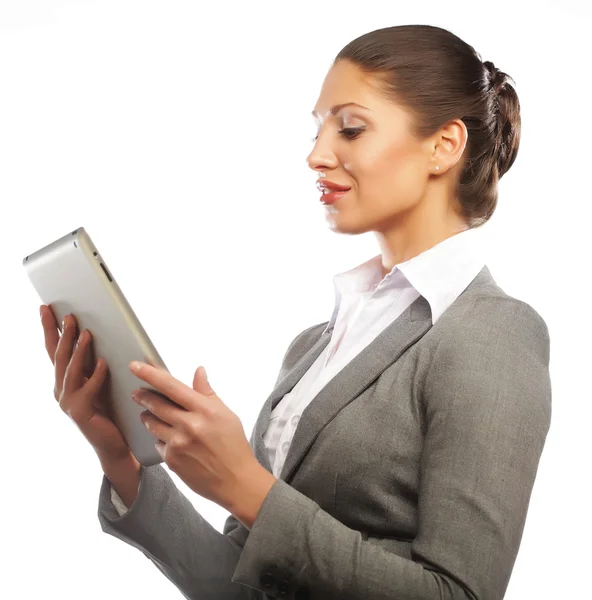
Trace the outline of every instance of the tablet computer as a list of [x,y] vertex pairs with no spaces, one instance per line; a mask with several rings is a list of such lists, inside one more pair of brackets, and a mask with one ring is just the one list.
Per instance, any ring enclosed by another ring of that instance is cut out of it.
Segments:
[[145,409],[134,402],[131,397],[132,391],[141,387],[165,396],[130,372],[128,365],[134,359],[168,370],[114,278],[97,248],[84,228],[80,227],[24,258],[22,262],[31,281],[43,303],[51,307],[61,332],[63,318],[71,313],[77,321],[79,332],[89,328],[93,338],[87,358],[86,368],[92,373],[99,355],[104,358],[108,367],[108,373],[103,385],[107,387],[106,396],[113,419],[134,455],[142,465],[148,466],[163,462],[155,447],[157,438],[147,430],[140,419],[140,415]]

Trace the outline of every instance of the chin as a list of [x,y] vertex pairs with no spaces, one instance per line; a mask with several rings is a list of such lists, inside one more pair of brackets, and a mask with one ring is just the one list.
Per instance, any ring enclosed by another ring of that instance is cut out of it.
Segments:
[[327,222],[332,232],[353,235],[359,235],[372,230],[368,223],[350,219],[340,218],[344,215],[336,214],[329,214],[327,217]]

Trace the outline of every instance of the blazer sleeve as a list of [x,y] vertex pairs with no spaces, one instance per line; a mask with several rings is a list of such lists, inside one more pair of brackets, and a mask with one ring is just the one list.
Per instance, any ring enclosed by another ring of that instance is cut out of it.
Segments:
[[204,600],[260,600],[260,593],[231,581],[246,535],[241,529],[249,532],[238,522],[240,528],[233,529],[227,534],[221,533],[199,514],[175,484],[164,468],[160,464],[141,468],[139,490],[135,501],[123,516],[119,515],[111,499],[111,483],[104,475],[99,495],[98,517],[103,531],[123,541],[141,551],[179,590],[185,598]]
[[279,478],[269,492],[245,542],[232,581],[265,591],[273,598],[285,597],[278,588],[294,592],[293,598],[389,600],[502,600],[519,548],[532,489],[551,418],[551,385],[549,373],[549,334],[544,320],[527,304],[512,298],[513,305],[498,297],[478,301],[451,335],[444,335],[437,346],[423,382],[423,408],[425,424],[418,502],[418,532],[411,546],[411,561],[368,541],[324,511],[313,501]]
[[[231,581],[243,546],[250,531],[231,515],[226,520],[222,534],[218,531],[196,511],[194,507],[176,486],[161,464],[141,468],[138,494],[131,507],[120,506],[119,511],[112,500],[110,480],[104,475],[99,494],[98,517],[102,530],[141,551],[180,591],[186,598],[204,600],[261,600],[261,592]],[[303,338],[306,344],[311,344],[305,334],[320,325],[315,325],[299,333],[288,346],[280,367],[279,381],[291,367],[293,351],[296,346],[300,352]],[[249,441],[253,447],[254,430]]]

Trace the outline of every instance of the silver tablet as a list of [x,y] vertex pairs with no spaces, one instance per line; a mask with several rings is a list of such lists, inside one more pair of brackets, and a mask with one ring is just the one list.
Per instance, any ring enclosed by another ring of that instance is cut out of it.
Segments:
[[87,365],[92,373],[99,355],[105,359],[109,369],[105,382],[108,401],[111,405],[113,419],[136,458],[144,467],[163,462],[155,447],[156,437],[147,430],[140,420],[140,415],[145,409],[134,402],[131,397],[132,391],[140,387],[161,393],[131,373],[128,367],[131,360],[138,360],[168,370],[115,280],[98,250],[83,226],[71,232],[23,259],[23,265],[43,304],[51,307],[61,329],[61,323],[66,315],[73,314],[80,330],[89,329],[93,337]]

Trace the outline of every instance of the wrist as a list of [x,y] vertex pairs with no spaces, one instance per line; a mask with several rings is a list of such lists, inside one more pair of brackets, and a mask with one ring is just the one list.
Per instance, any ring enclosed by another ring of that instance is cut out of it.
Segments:
[[133,467],[139,470],[140,464],[130,450],[126,453],[120,454],[107,453],[96,451],[96,453],[103,470],[107,467],[112,468],[120,467],[124,466],[128,468]]
[[100,459],[102,468],[105,476],[128,508],[131,508],[138,494],[141,477],[141,465],[132,454],[128,457],[115,460],[107,458]]
[[263,503],[273,485],[277,482],[277,478],[258,463],[257,463],[247,477],[242,478],[237,488],[237,493],[233,494],[233,500],[228,507],[229,512],[248,529],[251,530]]

